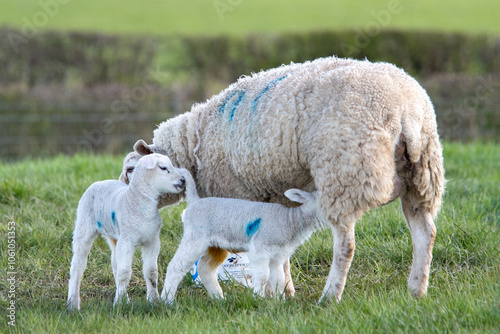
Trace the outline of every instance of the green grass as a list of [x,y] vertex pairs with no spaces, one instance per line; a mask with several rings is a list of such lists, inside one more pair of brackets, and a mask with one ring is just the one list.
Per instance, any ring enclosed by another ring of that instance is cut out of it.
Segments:
[[[356,226],[357,247],[342,302],[316,305],[326,280],[332,256],[332,237],[328,231],[318,232],[293,255],[292,272],[297,291],[296,298],[282,302],[253,297],[251,291],[233,283],[223,284],[227,300],[220,301],[210,300],[203,289],[192,284],[186,276],[179,289],[177,302],[173,307],[150,305],[145,301],[145,284],[142,278],[141,262],[138,256],[134,259],[132,280],[128,288],[132,303],[113,309],[114,284],[107,245],[101,237],[97,239],[92,249],[82,285],[82,312],[68,313],[65,308],[71,249],[70,245],[76,206],[83,191],[94,181],[119,176],[122,157],[90,156],[58,157],[0,164],[0,247],[2,254],[6,253],[8,221],[16,221],[16,328],[7,326],[8,287],[6,277],[8,261],[5,255],[0,258],[0,333],[9,329],[19,333],[86,333],[90,332],[145,333],[165,332],[170,333],[299,333],[366,332],[403,333],[416,332],[497,333],[500,321],[499,257],[500,195],[500,145],[485,143],[444,143],[444,153],[448,184],[443,206],[437,221],[438,233],[435,246],[428,296],[418,301],[412,298],[406,290],[406,281],[411,263],[411,238],[397,203],[368,212]],[[172,257],[182,233],[180,217],[184,204],[163,209],[162,247],[159,264],[161,273],[160,288],[168,261]]]
[[126,5],[120,1],[112,0],[60,1],[68,4],[60,5],[46,21],[39,13],[44,11],[38,1],[24,0],[3,0],[0,15],[0,25],[5,24],[16,27],[26,25],[24,19],[33,23],[38,28],[107,32],[113,33],[154,34],[163,35],[175,33],[194,34],[222,34],[241,35],[257,32],[283,32],[312,30],[358,28],[368,30],[377,22],[376,13],[389,9],[389,4],[396,3],[395,9],[388,19],[379,20],[378,27],[384,26],[392,28],[447,31],[500,33],[500,21],[497,16],[500,11],[500,2],[493,0],[470,1],[466,0],[419,1],[403,0],[378,0],[336,1],[314,0],[305,1],[297,0],[279,0],[275,1],[255,0],[211,0],[167,1],[150,0],[144,1],[127,1]]

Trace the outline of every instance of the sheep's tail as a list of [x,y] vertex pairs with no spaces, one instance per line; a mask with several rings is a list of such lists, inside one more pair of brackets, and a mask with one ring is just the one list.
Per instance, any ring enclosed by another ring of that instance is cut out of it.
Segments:
[[406,143],[406,150],[405,154],[411,165],[411,172],[407,184],[411,185],[420,202],[427,206],[433,217],[435,217],[440,208],[446,181],[444,175],[444,170],[442,152],[442,147],[439,140],[435,118],[435,114],[432,105],[429,101],[425,108],[423,124],[419,127],[403,127],[403,133]]
[[180,171],[181,175],[185,178],[186,182],[185,195],[185,200],[190,204],[200,199],[196,189],[196,185],[193,178],[191,174],[187,169],[181,168]]

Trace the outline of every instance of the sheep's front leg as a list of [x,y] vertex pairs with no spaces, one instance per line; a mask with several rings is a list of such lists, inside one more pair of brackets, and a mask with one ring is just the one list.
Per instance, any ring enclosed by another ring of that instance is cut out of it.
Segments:
[[336,302],[340,302],[342,293],[345,285],[347,275],[353,258],[355,246],[354,227],[354,222],[345,227],[342,227],[337,225],[332,228],[334,239],[334,248],[333,261],[324,291],[319,301],[320,302],[332,296],[336,297]]
[[285,272],[282,270],[283,266],[283,259],[274,259],[270,261],[269,270],[270,273],[268,283],[266,286],[266,295],[273,296],[277,298],[281,298],[286,295],[285,286],[286,288],[286,283]]
[[254,293],[262,297],[265,297],[266,284],[268,283],[270,271],[269,268],[270,263],[269,258],[264,257],[260,256],[255,258],[250,252],[249,254],[250,265],[251,267],[252,281],[254,289]]
[[158,280],[158,268],[157,264],[160,247],[160,240],[158,235],[154,240],[147,244],[142,247],[143,267],[143,272],[147,287],[147,301],[152,302],[159,299],[159,295],[157,286]]
[[126,290],[128,285],[130,281],[132,270],[132,262],[134,251],[134,247],[131,243],[124,241],[123,242],[121,238],[117,243],[115,251],[116,253],[116,274],[115,278],[116,286],[116,292],[114,302],[115,306],[122,301],[129,302],[129,299]]

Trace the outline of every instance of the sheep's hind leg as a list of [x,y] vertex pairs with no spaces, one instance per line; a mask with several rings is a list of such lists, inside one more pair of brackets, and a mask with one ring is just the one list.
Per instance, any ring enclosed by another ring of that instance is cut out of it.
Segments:
[[91,249],[91,247],[97,235],[96,231],[89,229],[87,230],[78,226],[78,221],[75,230],[73,240],[73,257],[71,263],[67,305],[69,310],[80,309],[80,287],[83,274],[87,264],[88,255]]
[[223,292],[220,285],[218,281],[218,275],[217,270],[227,257],[228,251],[218,248],[210,247],[204,255],[203,255],[198,263],[198,271],[200,278],[204,285],[208,293],[211,297],[220,298],[224,298]]
[[117,268],[116,261],[116,246],[117,240],[109,237],[106,237],[106,239],[111,251],[111,260],[112,270],[114,278],[116,278],[116,272]]
[[413,261],[410,274],[408,281],[408,287],[411,293],[416,297],[421,297],[426,294],[427,290],[430,267],[432,259],[432,251],[436,233],[436,228],[433,221],[431,213],[422,205],[421,206],[416,197],[410,192],[401,197],[402,208],[406,220],[412,235],[413,253]]
[[204,245],[200,244],[196,245],[191,242],[192,238],[183,238],[174,256],[168,265],[163,290],[162,289],[161,299],[168,304],[172,304],[175,298],[175,294],[179,284],[182,279],[199,257],[203,254],[206,249]]

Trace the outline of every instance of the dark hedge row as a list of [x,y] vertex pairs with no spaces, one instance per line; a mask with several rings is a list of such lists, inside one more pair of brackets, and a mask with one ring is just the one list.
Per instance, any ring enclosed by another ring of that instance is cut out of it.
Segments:
[[147,75],[148,69],[161,66],[162,70],[174,74],[185,73],[204,79],[231,82],[241,75],[277,66],[291,61],[300,62],[331,55],[390,62],[404,68],[413,75],[422,76],[438,72],[483,74],[500,71],[500,38],[491,36],[442,33],[399,31],[381,31],[371,34],[360,31],[332,31],[269,35],[251,35],[243,38],[222,36],[214,37],[173,36],[169,37],[135,36],[114,36],[99,34],[48,31],[26,36],[20,30],[0,28],[0,83],[4,85],[21,83],[32,87],[38,84],[56,83],[61,84],[81,84],[87,86],[112,83],[137,84]]
[[389,31],[383,31],[371,37],[355,31],[272,35],[254,35],[243,38],[227,37],[194,37],[178,36],[168,37],[114,36],[68,32],[43,32],[25,37],[22,31],[4,28],[0,32],[0,124],[5,128],[0,133],[0,158],[74,152],[83,150],[119,153],[127,152],[138,138],[150,139],[157,124],[177,113],[187,111],[194,102],[200,102],[222,89],[242,75],[277,66],[291,61],[298,62],[331,55],[392,62],[405,69],[417,78],[434,102],[440,134],[443,138],[454,140],[472,140],[478,138],[499,141],[500,38],[490,36]]

